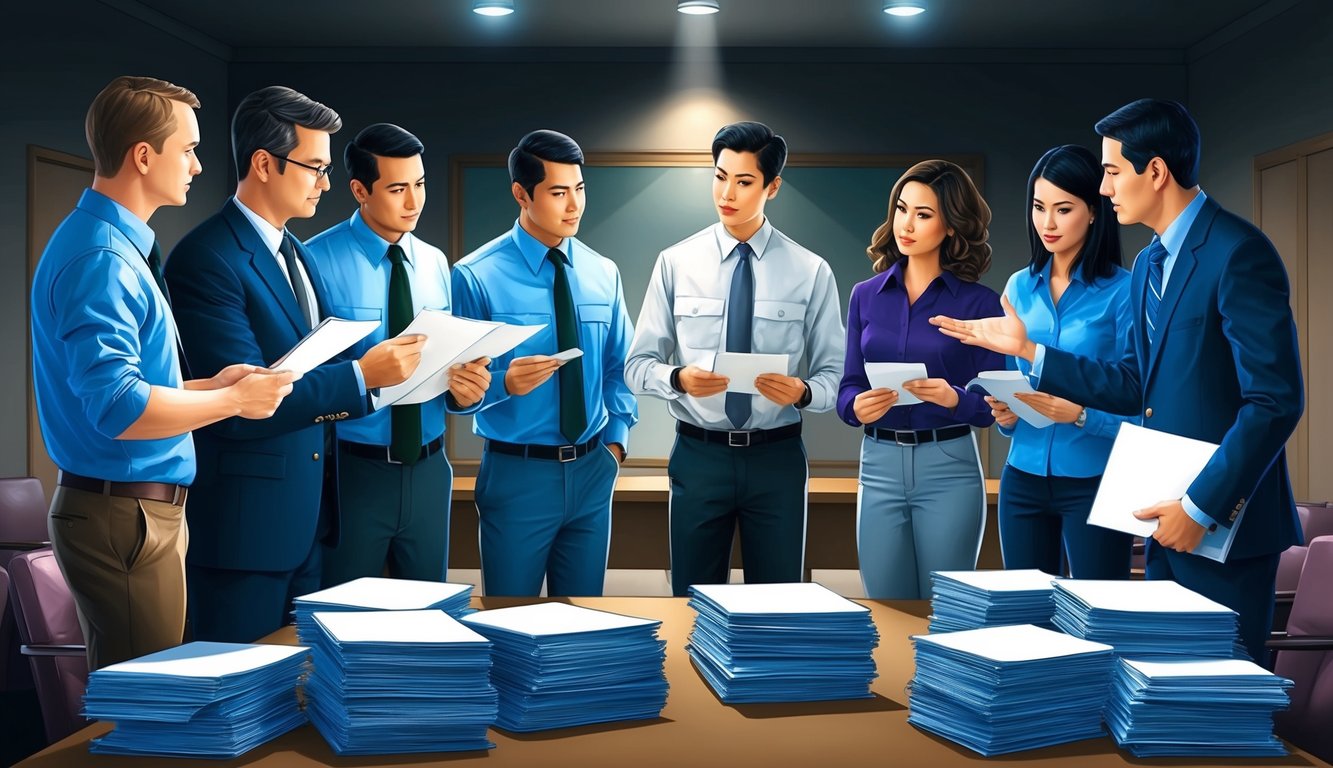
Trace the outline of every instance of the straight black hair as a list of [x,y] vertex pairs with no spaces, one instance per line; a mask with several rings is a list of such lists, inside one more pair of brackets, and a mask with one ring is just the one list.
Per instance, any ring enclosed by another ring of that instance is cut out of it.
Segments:
[[1132,163],[1136,173],[1142,174],[1148,163],[1155,157],[1161,157],[1176,183],[1187,189],[1196,187],[1201,151],[1201,140],[1199,128],[1184,106],[1174,101],[1151,99],[1140,99],[1118,109],[1095,124],[1097,134],[1123,143],[1122,154]]
[[[231,136],[238,181],[248,176],[251,159],[256,151],[262,150],[285,157],[297,148],[298,143],[295,126],[332,133],[339,131],[342,123],[337,113],[328,107],[292,89],[281,86],[269,86],[250,93],[238,105],[231,124]],[[285,173],[286,161],[278,158],[278,173]]]
[[534,193],[535,187],[545,179],[544,161],[562,164],[584,165],[584,156],[578,144],[567,135],[552,130],[538,130],[526,134],[508,156],[508,169],[512,182],[519,183],[530,198]]
[[374,182],[380,178],[377,157],[406,158],[424,154],[424,146],[418,138],[399,126],[388,123],[377,123],[364,128],[344,148],[344,161],[349,177],[361,182],[368,192],[372,190]]
[[711,148],[712,157],[715,165],[722,150],[727,149],[737,152],[750,152],[755,153],[762,176],[762,182],[765,187],[782,174],[788,154],[787,144],[781,136],[777,135],[766,124],[750,121],[732,123],[722,127],[715,136]]
[[[1093,219],[1084,242],[1071,267],[1071,271],[1080,270],[1084,282],[1110,277],[1122,263],[1119,229],[1111,201],[1099,192],[1103,172],[1097,157],[1085,147],[1074,145],[1062,145],[1049,150],[1037,161],[1028,180],[1026,202],[1030,211],[1035,195],[1035,182],[1041,178],[1087,204]],[[1034,275],[1042,271],[1051,257],[1036,227],[1029,221],[1028,231],[1031,253],[1029,272]]]

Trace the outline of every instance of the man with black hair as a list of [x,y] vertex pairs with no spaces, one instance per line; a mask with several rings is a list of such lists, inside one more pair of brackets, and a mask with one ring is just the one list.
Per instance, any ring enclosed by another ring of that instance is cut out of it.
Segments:
[[[326,444],[330,422],[365,415],[371,406],[367,390],[403,382],[420,362],[421,337],[382,341],[357,360],[339,358],[303,375],[272,418],[261,423],[232,418],[195,433],[199,468],[187,514],[192,536],[187,561],[189,612],[195,640],[250,642],[287,624],[292,598],[320,588],[321,537],[337,535],[337,489],[324,487],[334,477]],[[237,193],[215,214],[186,235],[173,250],[165,272],[187,361],[195,375],[212,375],[233,360],[264,366],[278,360],[329,313],[328,288],[306,249],[285,229],[289,219],[311,217],[323,191],[329,189],[330,134],[342,126],[336,112],[291,89],[273,85],[242,98],[232,121],[232,141],[238,179]]]
[[[632,391],[664,398],[677,422],[678,437],[669,460],[671,573],[674,595],[685,596],[691,584],[727,583],[733,538],[739,525],[746,583],[796,582],[803,579],[808,467],[801,436],[801,411],[823,412],[835,406],[844,360],[844,330],[835,279],[828,263],[775,229],[763,213],[766,202],[778,194],[787,153],[786,142],[763,123],[741,122],[721,127],[713,142],[714,176],[713,195],[720,222],[661,252],[646,292],[626,372]],[[758,395],[728,390],[729,378],[712,371],[718,352],[788,354],[788,369],[761,374],[753,383]]]
[[[545,327],[512,352],[495,361],[495,373],[473,429],[486,440],[476,487],[484,591],[490,595],[537,596],[545,577],[549,595],[601,596],[609,545],[612,495],[620,461],[625,459],[629,430],[637,420],[637,405],[624,380],[624,363],[632,332],[617,266],[576,239],[584,206],[583,153],[572,138],[542,129],[525,135],[509,156],[511,192],[521,211],[513,228],[457,263],[452,274],[456,314],[479,319]],[[551,355],[575,348],[583,355],[563,363]]]
[[[933,317],[945,333],[970,343],[1029,360],[1040,390],[1114,413],[1138,415],[1146,427],[1221,445],[1181,498],[1164,500],[1134,514],[1158,522],[1147,549],[1146,574],[1149,579],[1171,579],[1238,612],[1240,638],[1256,662],[1265,663],[1279,553],[1302,540],[1285,458],[1285,446],[1303,412],[1303,386],[1286,270],[1272,244],[1260,230],[1207,197],[1198,185],[1200,138],[1198,127],[1182,105],[1169,101],[1142,99],[1120,108],[1095,125],[1102,138],[1103,194],[1111,199],[1120,224],[1145,223],[1155,235],[1133,264],[1131,291],[1134,324],[1129,349],[1119,362],[1101,362],[1031,342],[1024,326],[1006,303],[1004,317],[966,321]],[[1209,530],[1239,526],[1224,563],[1191,554]]]
[[[486,358],[456,367],[450,374],[449,392],[424,404],[396,405],[336,424],[341,535],[337,545],[324,553],[323,585],[327,587],[365,576],[379,576],[386,566],[391,577],[440,581],[446,578],[452,469],[444,450],[445,412],[470,413],[478,407],[491,381]],[[354,355],[401,331],[425,307],[451,312],[450,268],[443,252],[413,235],[426,200],[423,146],[419,139],[399,126],[381,122],[365,128],[345,147],[344,156],[351,191],[359,207],[351,217],[309,240],[306,245],[317,269],[326,278],[333,315],[344,318],[382,321],[380,327],[352,349]]]

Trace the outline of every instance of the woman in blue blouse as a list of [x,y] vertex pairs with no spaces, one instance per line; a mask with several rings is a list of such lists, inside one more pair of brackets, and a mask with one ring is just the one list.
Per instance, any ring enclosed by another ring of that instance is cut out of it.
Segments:
[[[1098,192],[1103,172],[1095,155],[1081,146],[1065,145],[1046,152],[1034,167],[1026,190],[1031,209],[1031,264],[1010,277],[1004,295],[1027,327],[1031,340],[1095,358],[1119,360],[1130,339],[1129,273],[1122,267],[1118,228],[1111,201]],[[1001,432],[1013,439],[1001,480],[999,504],[999,526],[1005,568],[1035,568],[1054,574],[1060,573],[1062,543],[1072,577],[1095,579],[1128,578],[1132,538],[1126,534],[1088,525],[1086,521],[1119,426],[1127,417],[1111,415],[1039,392],[1019,397],[1056,423],[1041,430],[1020,419],[1004,404],[988,397]],[[1011,358],[1010,365],[1028,373],[1029,363]]]
[[[982,396],[962,389],[979,371],[1002,368],[1003,357],[978,347],[964,345],[944,335],[928,323],[930,316],[955,312],[968,319],[1000,315],[999,295],[976,281],[990,266],[991,249],[987,241],[991,212],[966,173],[954,163],[934,159],[914,165],[897,182],[890,195],[887,220],[875,231],[868,252],[876,276],[854,287],[849,304],[845,366],[837,406],[841,419],[865,430],[861,453],[857,543],[862,581],[868,598],[918,599],[930,596],[930,571],[968,569],[976,566],[985,519],[984,479],[971,426],[989,427],[994,419]],[[921,400],[920,404],[898,405],[901,392],[870,386],[865,367],[866,362],[924,362],[928,378],[905,383],[903,389]]]

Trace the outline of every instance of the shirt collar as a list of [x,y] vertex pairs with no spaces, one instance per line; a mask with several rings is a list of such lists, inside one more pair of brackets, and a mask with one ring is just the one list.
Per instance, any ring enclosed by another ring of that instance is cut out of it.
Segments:
[[[747,241],[751,248],[755,258],[761,260],[774,231],[774,229],[766,216],[763,224]],[[722,260],[726,261],[740,241],[731,235],[721,222],[713,226]]]
[[[359,210],[352,215],[349,221],[349,227],[356,242],[372,266],[377,266],[386,259],[388,250],[391,244],[372,229],[365,221]],[[397,244],[403,249],[406,260],[410,265],[414,260],[413,234],[409,232],[403,234]]]
[[[878,292],[883,292],[891,286],[896,287],[903,287],[902,266],[905,260],[896,262],[887,270],[883,274],[881,283]],[[961,282],[952,272],[945,270],[932,283],[942,281],[950,294],[956,296]]]
[[1195,197],[1166,229],[1160,237],[1160,241],[1172,257],[1178,256],[1190,229],[1197,217],[1207,198],[1201,189]]
[[[1053,268],[1054,258],[1052,254],[1047,260],[1045,266],[1034,276],[1029,271],[1031,290],[1035,291],[1045,285],[1049,284]],[[1078,283],[1086,289],[1099,290],[1101,281],[1095,279],[1091,281],[1085,280],[1083,272],[1082,265],[1075,265],[1070,274],[1071,283]]]
[[122,205],[104,194],[89,188],[84,191],[77,205],[78,208],[109,223],[126,236],[143,257],[147,258],[156,239],[154,232],[149,225]]
[[[526,231],[516,219],[511,235],[511,238],[519,249],[523,259],[533,274],[537,274],[546,260],[550,247],[542,243]],[[563,239],[556,248],[561,254],[563,259],[568,266],[572,267],[572,247],[573,239],[568,237]]]
[[248,207],[236,197],[231,198],[243,215],[247,218],[258,233],[271,254],[277,256],[284,232],[276,228]]

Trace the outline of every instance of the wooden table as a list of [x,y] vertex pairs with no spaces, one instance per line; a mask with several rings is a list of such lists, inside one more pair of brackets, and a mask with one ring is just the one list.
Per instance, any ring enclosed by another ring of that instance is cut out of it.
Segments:
[[[907,724],[907,699],[905,688],[914,671],[910,634],[925,632],[927,603],[861,601],[870,607],[881,637],[875,656],[879,673],[869,700],[801,704],[723,705],[693,668],[684,649],[694,616],[683,598],[575,598],[570,603],[663,620],[660,633],[667,644],[666,673],[671,687],[666,707],[658,720],[607,724],[526,734],[490,730],[497,749],[483,752],[356,757],[337,757],[312,725],[306,725],[231,762],[93,756],[87,752],[89,739],[108,730],[108,724],[94,724],[18,764],[27,768],[179,766],[262,766],[268,768],[462,765],[549,768],[692,768],[696,766],[760,766],[764,768],[870,766],[959,766],[980,765],[1086,767],[1141,765],[1328,765],[1301,751],[1282,759],[1238,761],[1138,760],[1118,750],[1109,736],[989,759]],[[479,607],[492,608],[534,602],[517,598],[479,598]],[[290,627],[265,639],[276,642],[294,642],[294,631]]]

